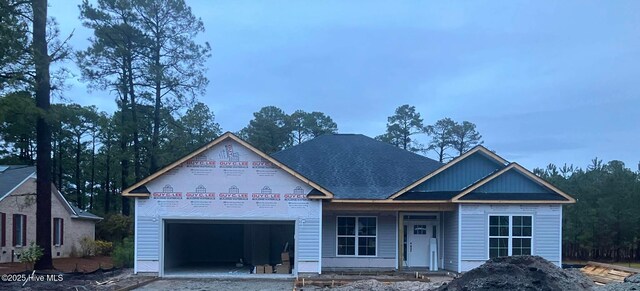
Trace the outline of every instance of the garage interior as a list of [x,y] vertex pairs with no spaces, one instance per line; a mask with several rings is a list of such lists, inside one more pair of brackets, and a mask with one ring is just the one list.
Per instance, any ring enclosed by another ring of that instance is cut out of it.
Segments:
[[225,275],[234,276],[251,274],[256,266],[269,265],[274,266],[283,263],[282,253],[286,251],[290,255],[291,268],[293,268],[294,240],[295,225],[293,221],[261,221],[225,220],[166,220],[165,224],[164,247],[164,275]]

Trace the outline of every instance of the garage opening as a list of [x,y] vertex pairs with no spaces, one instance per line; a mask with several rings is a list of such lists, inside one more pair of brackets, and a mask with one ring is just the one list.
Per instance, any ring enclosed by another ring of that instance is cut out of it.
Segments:
[[208,275],[223,276],[234,276],[254,274],[290,274],[293,267],[294,241],[295,223],[291,221],[195,220],[165,220],[164,249],[164,274],[179,276],[204,276]]

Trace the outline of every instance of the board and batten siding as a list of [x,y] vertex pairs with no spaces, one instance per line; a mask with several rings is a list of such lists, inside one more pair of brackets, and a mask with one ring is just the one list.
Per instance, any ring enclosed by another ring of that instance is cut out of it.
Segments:
[[503,168],[504,166],[489,158],[480,153],[476,153],[460,161],[454,165],[412,189],[411,191],[458,191],[489,175],[499,169]]
[[460,205],[460,231],[461,235],[460,242],[460,263],[459,267],[461,272],[465,272],[479,266],[489,259],[488,248],[488,220],[490,215],[529,215],[533,216],[533,230],[532,255],[537,255],[546,259],[559,266],[561,265],[561,259],[560,254],[561,248],[562,206],[555,204],[525,205],[501,205],[479,204]]
[[[344,212],[332,212],[323,214],[322,229],[322,269],[341,268],[397,268],[397,262],[396,255],[397,249],[397,243],[396,220],[397,216],[395,212],[362,213]],[[372,216],[377,217],[377,241],[376,256],[365,257],[349,256],[337,256],[337,216]]]
[[488,183],[483,185],[473,192],[488,193],[550,193],[550,191],[539,184],[534,182],[527,177],[513,169],[512,169],[497,177]]
[[458,260],[459,262],[458,253],[458,212],[456,208],[456,211],[450,212],[443,212],[443,216],[444,248],[444,252],[443,265],[444,269],[457,272],[458,270]]

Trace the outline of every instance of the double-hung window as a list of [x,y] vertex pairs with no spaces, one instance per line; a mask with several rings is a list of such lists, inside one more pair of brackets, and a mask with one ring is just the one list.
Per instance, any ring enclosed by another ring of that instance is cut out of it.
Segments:
[[27,231],[27,220],[26,215],[14,214],[13,217],[13,246],[26,246],[27,236],[26,237]]
[[337,255],[346,256],[376,256],[377,222],[376,217],[337,217]]
[[6,213],[0,213],[0,247],[2,247],[6,246],[6,229],[7,231],[6,222]]
[[62,245],[63,243],[64,227],[62,218],[54,218],[53,221],[53,245],[58,246]]
[[504,256],[521,255],[531,255],[532,241],[532,216],[512,216],[505,215],[501,216],[489,216],[489,258]]

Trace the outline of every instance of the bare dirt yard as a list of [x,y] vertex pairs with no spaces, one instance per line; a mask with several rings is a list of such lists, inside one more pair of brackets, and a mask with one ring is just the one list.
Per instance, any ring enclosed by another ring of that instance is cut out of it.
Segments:
[[[132,269],[113,269],[106,271],[97,271],[89,274],[75,273],[68,274],[54,273],[36,273],[37,276],[42,275],[61,275],[60,280],[54,281],[47,281],[46,279],[42,281],[29,281],[23,286],[24,280],[14,280],[15,276],[8,281],[6,280],[0,282],[0,290],[19,290],[23,291],[48,290],[100,290],[111,291],[133,286],[155,279],[155,277],[148,277],[133,275]],[[31,275],[31,273],[20,273],[19,275]],[[9,277],[3,277],[5,280]]]
[[[58,258],[53,260],[53,263],[56,270],[66,273],[77,272],[88,273],[93,272],[99,269],[110,269],[114,267],[111,257],[105,256],[94,256],[96,257],[76,258]],[[13,263],[4,263],[0,264],[0,274],[9,274],[23,272],[28,270],[26,264],[18,262]]]

